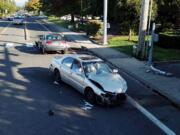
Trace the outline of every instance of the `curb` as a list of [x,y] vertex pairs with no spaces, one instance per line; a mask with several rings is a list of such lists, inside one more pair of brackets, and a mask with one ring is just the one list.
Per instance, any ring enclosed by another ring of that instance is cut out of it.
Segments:
[[168,97],[167,93],[163,92],[161,91],[163,90],[161,90],[152,84],[144,80],[143,80],[133,73],[126,70],[127,69],[123,69],[119,67],[118,67],[108,60],[107,60],[103,57],[91,51],[91,50],[84,46],[82,46],[82,49],[86,50],[99,57],[110,64],[119,69],[119,70],[132,78],[133,78],[140,83],[149,89],[150,89],[155,92],[164,97],[172,103],[172,104],[178,108],[180,108],[180,104],[176,103],[176,101],[171,98]]

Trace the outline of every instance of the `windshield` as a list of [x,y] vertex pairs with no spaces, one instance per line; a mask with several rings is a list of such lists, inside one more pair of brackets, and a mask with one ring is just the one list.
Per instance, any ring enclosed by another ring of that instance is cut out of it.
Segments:
[[90,74],[94,74],[107,73],[112,73],[112,71],[108,65],[103,62],[99,62],[95,61],[97,62],[83,62],[83,68],[86,75]]

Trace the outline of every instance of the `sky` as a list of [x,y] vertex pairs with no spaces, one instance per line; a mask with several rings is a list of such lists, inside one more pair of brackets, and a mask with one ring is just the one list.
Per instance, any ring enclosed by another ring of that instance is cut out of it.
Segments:
[[29,0],[15,0],[17,6],[24,6],[25,2]]

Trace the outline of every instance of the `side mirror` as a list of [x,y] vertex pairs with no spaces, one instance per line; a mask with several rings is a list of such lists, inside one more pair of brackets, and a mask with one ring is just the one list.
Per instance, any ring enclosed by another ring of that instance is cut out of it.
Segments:
[[113,73],[116,74],[118,73],[118,69],[113,69]]
[[82,68],[75,70],[75,73],[80,76],[83,76],[83,72]]

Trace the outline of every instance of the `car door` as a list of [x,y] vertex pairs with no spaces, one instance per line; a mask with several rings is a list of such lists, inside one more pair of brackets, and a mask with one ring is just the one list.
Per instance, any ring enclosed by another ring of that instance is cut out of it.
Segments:
[[61,68],[60,74],[61,72],[61,79],[65,82],[71,85],[72,84],[71,73],[71,67],[74,60],[75,59],[71,57],[67,57],[63,59],[61,63],[61,67],[60,70]]
[[85,81],[85,77],[84,72],[83,72],[81,63],[77,60],[74,60],[72,65],[71,68],[71,73],[72,71],[71,76],[73,87],[74,87],[81,92],[83,92],[85,86],[84,79]]

